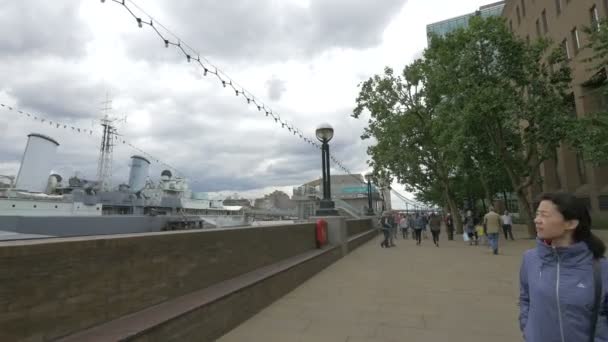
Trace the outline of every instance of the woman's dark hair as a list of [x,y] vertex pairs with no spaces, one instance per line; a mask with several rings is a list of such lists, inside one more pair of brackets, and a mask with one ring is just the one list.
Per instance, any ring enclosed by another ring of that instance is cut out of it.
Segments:
[[539,202],[545,200],[551,201],[566,220],[578,220],[579,222],[574,232],[573,237],[574,241],[579,242],[585,242],[595,258],[600,258],[604,256],[606,249],[604,242],[591,232],[591,225],[592,221],[587,206],[582,201],[571,194],[567,193],[544,193],[539,198]]

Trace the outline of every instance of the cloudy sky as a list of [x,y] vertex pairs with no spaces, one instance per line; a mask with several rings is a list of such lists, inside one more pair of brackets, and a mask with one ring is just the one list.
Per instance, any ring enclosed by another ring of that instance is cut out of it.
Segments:
[[[148,25],[141,28],[124,7],[109,0],[52,0],[0,0],[0,103],[17,107],[32,117],[0,107],[0,174],[16,175],[29,132],[50,135],[60,143],[53,171],[68,177],[77,173],[87,178],[95,178],[101,138],[99,122],[106,93],[112,101],[113,117],[125,119],[116,123],[122,139],[177,169],[189,178],[194,190],[225,194],[236,193],[251,199],[278,188],[291,193],[291,187],[320,177],[320,151],[295,136],[219,83],[212,75],[204,76],[200,64],[188,63],[176,46],[164,47],[164,43]],[[425,24],[474,11],[492,0],[189,0],[138,0],[139,9],[127,1],[133,12],[144,20],[162,24],[169,32],[155,24],[161,33],[174,41],[180,39],[243,87],[280,117],[312,138],[317,125],[325,121],[334,126],[335,136],[331,144],[332,154],[354,173],[367,172],[366,142],[359,139],[368,119],[352,119],[358,83],[390,66],[400,69],[420,55],[426,45]],[[140,152],[119,141],[114,152],[114,183],[127,180],[130,156]],[[156,177],[165,166],[154,162],[150,176]],[[394,198],[394,207],[402,204]]]

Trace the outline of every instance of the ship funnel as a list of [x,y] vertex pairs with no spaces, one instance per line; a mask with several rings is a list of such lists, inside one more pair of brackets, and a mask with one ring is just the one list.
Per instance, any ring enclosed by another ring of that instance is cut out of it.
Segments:
[[53,139],[44,135],[32,133],[28,135],[28,140],[25,151],[23,155],[16,183],[15,189],[42,193],[47,189],[47,184],[59,143]]
[[139,156],[135,155],[131,157],[131,166],[129,178],[129,186],[132,192],[137,192],[142,190],[145,186],[149,173],[150,162],[146,158]]
[[163,170],[161,173],[161,180],[164,181],[170,181],[172,178],[172,174],[170,170]]

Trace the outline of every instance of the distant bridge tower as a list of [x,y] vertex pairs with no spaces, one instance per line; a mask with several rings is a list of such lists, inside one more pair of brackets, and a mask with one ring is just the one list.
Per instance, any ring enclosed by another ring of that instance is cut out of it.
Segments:
[[97,175],[97,179],[99,183],[99,186],[102,191],[110,191],[112,187],[112,156],[115,137],[118,135],[114,124],[118,119],[110,117],[111,106],[111,102],[106,95],[106,101],[102,103],[103,107],[102,110],[104,117],[100,120],[103,128],[103,133],[99,157]]

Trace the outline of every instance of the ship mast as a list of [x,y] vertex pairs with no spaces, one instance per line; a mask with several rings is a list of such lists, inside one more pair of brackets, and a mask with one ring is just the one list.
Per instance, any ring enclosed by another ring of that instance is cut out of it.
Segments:
[[112,156],[115,136],[117,132],[114,126],[114,122],[118,119],[110,117],[112,101],[108,99],[108,95],[106,95],[106,100],[102,103],[103,107],[102,109],[103,117],[100,121],[103,128],[103,133],[99,157],[97,175],[97,179],[99,183],[99,186],[102,191],[110,191],[112,186]]

